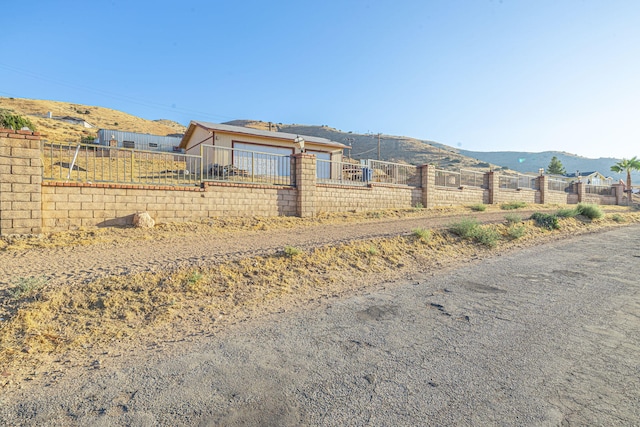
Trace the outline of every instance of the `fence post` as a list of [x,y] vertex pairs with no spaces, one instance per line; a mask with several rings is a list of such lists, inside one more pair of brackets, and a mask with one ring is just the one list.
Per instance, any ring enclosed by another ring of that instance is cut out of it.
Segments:
[[585,183],[581,181],[579,181],[575,184],[578,196],[578,203],[584,202],[586,191]]
[[36,132],[6,129],[0,129],[0,235],[21,234],[38,234],[42,232],[42,184],[43,168],[41,156],[40,134]]
[[312,154],[302,153],[297,153],[292,156],[295,160],[295,179],[297,191],[297,216],[302,217],[316,217],[316,156]]
[[616,200],[616,205],[622,205],[623,203],[624,189],[625,185],[624,184],[616,183],[618,184],[613,184],[612,187],[614,188]]
[[489,171],[487,174],[487,180],[488,184],[489,196],[488,204],[495,204],[498,202],[499,184],[499,175],[493,171]]
[[431,165],[426,164],[418,167],[421,169],[422,204],[424,208],[431,208],[434,206],[435,184],[435,167]]
[[540,204],[545,204],[546,202],[546,192],[548,191],[547,186],[548,179],[545,175],[542,175],[538,176],[537,181],[540,197]]

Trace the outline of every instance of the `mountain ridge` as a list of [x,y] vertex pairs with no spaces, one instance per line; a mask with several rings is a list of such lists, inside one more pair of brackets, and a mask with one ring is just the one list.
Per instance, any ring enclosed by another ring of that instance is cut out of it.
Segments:
[[[533,152],[515,151],[482,152],[458,149],[432,140],[425,140],[404,136],[371,133],[361,134],[341,130],[325,125],[286,124],[253,120],[233,120],[224,123],[239,126],[322,137],[351,146],[345,150],[345,155],[358,159],[378,159],[378,152],[381,160],[419,165],[432,164],[441,169],[501,170],[505,172],[537,173],[540,168],[546,168],[554,155],[559,158],[568,173],[596,171],[616,179],[626,179],[626,175],[612,173],[609,168],[621,159],[613,158],[592,159],[574,154],[558,151]],[[79,142],[95,135],[99,128],[163,135],[185,133],[186,126],[167,119],[148,120],[123,112],[109,108],[57,101],[0,97],[0,107],[11,110],[30,119],[41,133],[50,140]],[[81,125],[48,118],[49,111],[55,117],[70,116],[85,120],[96,127],[87,129]],[[634,182],[640,182],[640,171],[632,174]]]

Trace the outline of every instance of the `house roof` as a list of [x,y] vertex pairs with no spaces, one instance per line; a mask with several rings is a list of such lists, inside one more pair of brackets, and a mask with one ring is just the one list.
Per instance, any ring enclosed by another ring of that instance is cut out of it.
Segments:
[[[589,172],[579,172],[579,176],[582,177],[587,177],[591,176],[595,174],[599,174],[600,173],[596,171],[593,171]],[[571,178],[576,178],[578,175],[578,173],[568,173],[564,176]]]
[[186,148],[186,145],[196,128],[199,127],[212,131],[264,137],[274,139],[284,140],[293,142],[299,136],[303,137],[306,143],[317,144],[340,149],[349,148],[345,145],[325,138],[281,132],[277,132],[250,128],[246,127],[198,121],[191,121],[189,126],[180,144],[180,148]]

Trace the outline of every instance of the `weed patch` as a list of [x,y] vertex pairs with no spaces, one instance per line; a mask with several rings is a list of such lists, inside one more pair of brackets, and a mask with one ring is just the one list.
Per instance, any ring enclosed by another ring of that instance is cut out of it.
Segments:
[[508,224],[514,224],[522,222],[522,218],[520,215],[516,214],[509,214],[505,215],[505,220],[506,220]]
[[431,231],[427,229],[421,228],[417,228],[413,230],[412,229],[412,234],[417,238],[423,242],[429,242],[431,239]]
[[576,208],[577,213],[590,219],[601,219],[604,215],[603,211],[596,205],[579,203]]
[[486,210],[486,205],[482,204],[471,205],[470,208],[471,210],[481,212]]
[[560,227],[558,217],[554,215],[539,212],[535,212],[531,217],[537,225],[543,228],[550,230],[559,229]]
[[525,207],[528,205],[524,202],[519,201],[515,201],[513,202],[504,203],[501,205],[501,209],[506,210],[511,210],[520,209]]

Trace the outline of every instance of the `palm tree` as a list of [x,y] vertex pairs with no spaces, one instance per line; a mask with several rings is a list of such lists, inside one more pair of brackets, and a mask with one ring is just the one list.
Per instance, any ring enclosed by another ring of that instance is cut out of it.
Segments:
[[627,172],[627,190],[629,194],[628,199],[628,204],[631,205],[632,194],[631,189],[632,191],[631,171],[635,170],[640,172],[640,158],[639,160],[635,155],[632,159],[623,159],[611,167],[611,171],[618,173]]

